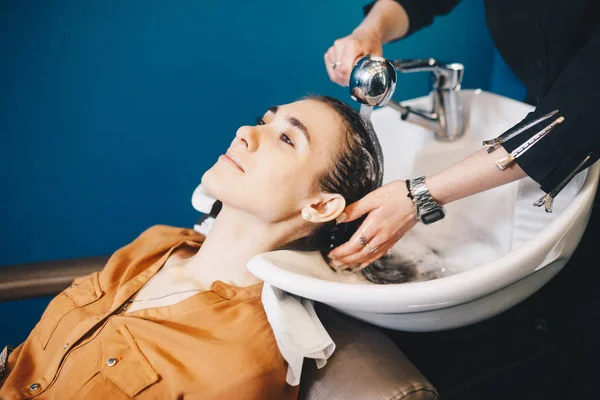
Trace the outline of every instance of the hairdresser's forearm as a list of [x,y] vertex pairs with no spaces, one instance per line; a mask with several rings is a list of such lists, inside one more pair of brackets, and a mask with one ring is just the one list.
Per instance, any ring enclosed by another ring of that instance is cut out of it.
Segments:
[[502,172],[496,165],[496,161],[507,155],[507,152],[501,147],[489,155],[486,150],[482,149],[477,152],[440,172],[426,178],[427,185],[433,198],[441,204],[447,204],[453,201],[518,180],[527,176],[523,170],[516,163]]
[[409,21],[407,13],[401,5],[395,1],[391,0],[379,0],[374,5],[362,22],[354,31],[368,34],[377,37],[384,44],[396,39],[402,38],[407,33],[409,26]]

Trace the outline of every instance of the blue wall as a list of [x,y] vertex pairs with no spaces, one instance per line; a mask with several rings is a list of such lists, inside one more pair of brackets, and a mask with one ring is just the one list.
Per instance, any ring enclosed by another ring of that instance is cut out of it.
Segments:
[[[108,254],[132,240],[142,230],[155,223],[189,226],[199,217],[190,204],[191,193],[205,171],[226,148],[239,125],[250,123],[270,105],[287,102],[312,92],[348,99],[347,90],[330,83],[323,65],[323,54],[335,39],[350,32],[361,21],[363,1],[352,0],[285,2],[272,0],[257,2],[219,2],[134,0],[126,1],[105,0],[88,2],[61,0],[35,3],[7,0],[0,2],[0,188],[0,265],[26,262]],[[483,17],[481,1],[465,0],[450,16],[439,19],[434,27],[385,48],[387,58],[432,57],[465,63],[464,88],[490,88],[496,62],[493,48]],[[6,342],[19,343],[35,323],[48,299],[0,304],[0,319],[6,321],[7,316],[17,317],[13,328],[0,330],[0,347]],[[425,95],[428,89],[427,75],[401,76],[396,97],[402,99]]]

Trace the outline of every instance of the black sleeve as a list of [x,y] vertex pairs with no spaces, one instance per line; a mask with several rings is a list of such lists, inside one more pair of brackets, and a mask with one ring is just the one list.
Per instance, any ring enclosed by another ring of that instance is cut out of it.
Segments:
[[[424,27],[431,25],[435,17],[448,14],[461,0],[394,0],[404,8],[408,16],[409,22],[409,28],[404,38]],[[373,6],[375,2],[372,2],[363,7],[364,14],[367,15]]]
[[[516,160],[526,174],[540,184],[545,192],[551,191],[565,178],[592,152],[591,158],[583,168],[587,167],[595,162],[600,154],[600,26],[594,34],[575,54],[546,95],[542,98],[536,110],[528,114],[521,123],[532,120],[554,110],[559,110],[558,114],[549,121],[561,115],[566,119]],[[550,122],[544,122],[531,128],[505,143],[504,147],[509,153],[536,133]]]

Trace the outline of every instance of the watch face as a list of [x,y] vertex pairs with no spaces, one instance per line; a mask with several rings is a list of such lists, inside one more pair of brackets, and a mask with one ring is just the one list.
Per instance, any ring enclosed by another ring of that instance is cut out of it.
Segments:
[[430,224],[440,220],[444,218],[445,217],[445,213],[443,209],[441,208],[436,208],[421,215],[421,221],[425,224]]

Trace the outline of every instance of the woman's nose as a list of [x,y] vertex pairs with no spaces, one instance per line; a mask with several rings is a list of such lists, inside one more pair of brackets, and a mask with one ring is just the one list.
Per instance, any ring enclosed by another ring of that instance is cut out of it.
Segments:
[[259,145],[259,133],[256,126],[242,126],[237,130],[236,134],[236,138],[245,145],[248,151],[256,151]]

